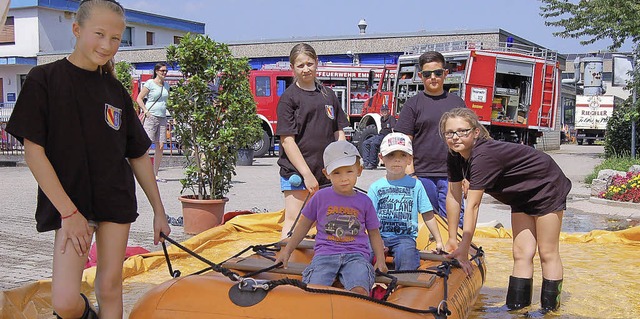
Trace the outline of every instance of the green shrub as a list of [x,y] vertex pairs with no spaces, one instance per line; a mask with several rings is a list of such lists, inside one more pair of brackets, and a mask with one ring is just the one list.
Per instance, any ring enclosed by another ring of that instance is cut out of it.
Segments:
[[[116,77],[123,85],[127,91],[131,95],[132,93],[132,75],[131,73],[133,69],[133,65],[126,61],[120,61],[115,64],[115,69]],[[139,106],[135,102],[132,97],[133,106],[137,110]]]
[[592,180],[596,178],[600,170],[609,169],[617,170],[626,172],[632,165],[640,165],[640,159],[638,158],[633,159],[628,155],[626,156],[614,156],[606,159],[600,164],[595,167],[593,172],[585,178],[585,183],[591,184]]
[[[607,132],[605,138],[605,158],[612,158],[630,156],[631,152],[631,120],[633,113],[628,99],[621,105],[616,105],[612,115],[607,122]],[[636,142],[640,141],[640,126],[639,122],[636,122]],[[623,169],[626,171],[627,168]]]

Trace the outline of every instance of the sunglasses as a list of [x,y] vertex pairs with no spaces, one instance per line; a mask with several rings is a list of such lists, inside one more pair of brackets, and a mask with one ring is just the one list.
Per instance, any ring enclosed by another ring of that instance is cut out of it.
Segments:
[[466,137],[470,134],[473,129],[472,128],[468,128],[470,129],[466,129],[457,131],[452,131],[444,132],[444,134],[443,134],[447,139],[451,139],[455,136],[457,136],[460,138]]
[[113,3],[120,7],[124,12],[124,9],[122,5],[118,2],[114,0],[83,0],[80,2],[80,6],[87,2],[94,1],[105,1]]
[[443,69],[438,69],[434,70],[425,70],[421,71],[421,75],[426,78],[429,78],[433,75],[431,74],[435,74],[436,77],[440,77],[444,74],[445,70]]
[[155,71],[158,72],[165,73],[169,71],[165,69],[166,70],[161,70],[163,69]]

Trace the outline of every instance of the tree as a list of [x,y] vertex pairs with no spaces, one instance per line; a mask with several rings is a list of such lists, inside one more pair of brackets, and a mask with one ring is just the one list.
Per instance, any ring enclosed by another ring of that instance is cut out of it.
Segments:
[[185,178],[181,180],[183,190],[190,189],[196,199],[222,199],[229,192],[239,149],[252,145],[260,138],[262,131],[254,100],[250,90],[249,79],[250,66],[247,59],[234,57],[226,44],[216,42],[207,36],[200,34],[187,34],[181,39],[180,43],[167,47],[167,61],[180,67],[183,77],[170,92],[168,106],[176,122],[175,127],[179,141],[184,149],[187,162]]
[[640,39],[640,3],[636,0],[581,0],[577,2],[568,0],[540,0],[543,4],[541,16],[547,19],[556,19],[546,21],[544,25],[564,28],[563,31],[554,32],[553,35],[565,38],[585,39],[579,42],[584,45],[591,44],[604,39],[611,39],[614,43],[608,48],[613,51],[621,47],[625,41],[631,40],[636,47]]
[[[133,66],[129,62],[125,61],[120,61],[115,64],[115,68],[116,77],[123,85],[127,91],[131,95],[132,93],[132,78],[131,71],[133,70]],[[138,109],[137,103],[133,103],[134,108]],[[132,97],[132,102],[134,102],[133,99]]]
[[[577,1],[563,0],[540,0],[544,4],[541,8],[541,16],[547,20],[544,25],[564,28],[564,30],[552,33],[553,35],[567,38],[584,39],[579,42],[584,45],[592,44],[599,40],[609,39],[613,41],[608,50],[614,51],[618,49],[629,39],[633,44],[633,54],[634,68],[631,72],[633,81],[627,85],[627,89],[633,90],[634,94],[640,87],[640,73],[637,61],[640,51],[640,1],[636,0],[581,0]],[[638,103],[633,104],[629,99],[627,103],[632,107],[624,108],[628,113],[629,122],[634,123],[638,122]],[[609,150],[616,150],[620,148],[610,145]],[[628,136],[623,138],[628,141]],[[607,140],[614,143],[613,139]]]

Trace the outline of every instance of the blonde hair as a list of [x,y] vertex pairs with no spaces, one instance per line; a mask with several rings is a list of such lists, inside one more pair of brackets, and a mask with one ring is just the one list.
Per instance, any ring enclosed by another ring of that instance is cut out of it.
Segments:
[[[292,66],[296,65],[295,64],[295,60],[301,55],[305,55],[315,60],[316,62],[316,69],[319,64],[319,60],[316,52],[312,46],[306,43],[297,44],[291,49],[289,57],[289,61]],[[327,93],[326,89],[319,80],[315,76],[314,80],[316,85],[320,90],[324,97],[326,97]]]
[[[111,10],[113,12],[119,14],[125,21],[125,12],[123,7],[117,1],[113,0],[82,0],[79,6],[75,16],[75,21],[78,25],[83,26],[85,22],[91,17],[91,14],[95,8],[103,8]],[[115,76],[115,62],[112,57],[105,65],[101,66],[101,70],[103,73],[107,73],[111,74]]]
[[467,108],[455,108],[443,114],[440,120],[439,127],[440,135],[444,140],[445,127],[447,120],[455,118],[460,118],[466,121],[470,125],[472,129],[478,129],[480,133],[479,134],[478,139],[492,139],[489,132],[487,130],[479,121],[478,115],[471,110]]

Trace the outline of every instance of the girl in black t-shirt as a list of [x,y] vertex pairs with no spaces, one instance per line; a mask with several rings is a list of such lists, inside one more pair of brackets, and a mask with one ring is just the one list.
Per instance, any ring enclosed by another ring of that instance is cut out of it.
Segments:
[[86,297],[80,293],[82,275],[94,233],[96,237],[98,266],[95,278],[95,290],[101,318],[123,318],[122,267],[131,223],[138,217],[133,172],[154,209],[154,243],[160,241],[160,233],[170,233],[149,157],[146,153],[150,143],[135,113],[129,94],[113,74],[113,58],[118,50],[125,26],[123,6],[112,0],[87,0],[80,2],[72,30],[76,38],[76,47],[68,57],[48,64],[34,67],[27,76],[6,130],[24,144],[26,161],[39,186],[36,213],[37,231],[55,230],[52,283],[52,305],[59,318],[98,318]]
[[[532,296],[533,259],[538,250],[542,268],[541,313],[556,310],[559,306],[563,275],[563,268],[559,251],[559,238],[566,199],[572,184],[551,157],[529,146],[492,140],[487,131],[479,122],[476,114],[468,108],[457,108],[445,113],[440,120],[440,131],[450,150],[447,162],[450,187],[447,196],[447,212],[450,236],[445,248],[452,253],[447,257],[456,258],[468,273],[471,269],[468,253],[476,225],[478,212],[482,197],[485,192],[512,208],[511,218],[513,234],[513,252],[514,264],[506,299],[506,307],[510,310],[520,309],[530,305]],[[456,229],[463,193],[466,197],[462,241],[458,243]]]
[[336,140],[345,140],[343,128],[349,126],[349,122],[336,96],[332,90],[321,85],[316,78],[316,72],[318,64],[318,58],[314,49],[309,44],[299,43],[292,48],[289,59],[295,78],[295,83],[289,86],[280,98],[277,109],[278,122],[276,134],[280,136],[281,153],[278,162],[280,168],[281,186],[285,199],[285,213],[282,234],[282,238],[286,237],[303,205],[305,199],[309,194],[318,190],[320,186],[329,183],[328,179],[322,174],[323,162],[322,155],[327,145]]

